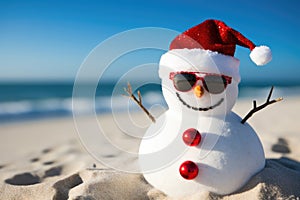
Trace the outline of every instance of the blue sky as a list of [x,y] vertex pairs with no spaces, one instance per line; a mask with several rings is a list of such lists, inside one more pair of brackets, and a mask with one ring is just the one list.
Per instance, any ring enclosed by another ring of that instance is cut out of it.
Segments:
[[156,0],[148,1],[118,1],[114,0],[108,1],[57,1],[53,0],[35,1],[0,1],[0,81],[28,81],[51,80],[55,81],[68,80],[73,80],[81,64],[90,51],[100,43],[109,37],[120,32],[135,28],[148,27],[161,27],[175,30],[181,32],[209,18],[220,19],[246,36],[256,44],[265,44],[271,47],[273,54],[273,61],[265,67],[257,67],[249,60],[249,50],[239,47],[234,55],[241,60],[240,70],[243,80],[269,80],[273,81],[286,80],[299,80],[300,70],[300,16],[299,11],[300,1],[296,0],[285,1],[281,0],[268,1],[264,0],[240,1],[210,1],[192,0],[180,1],[174,0],[160,1]]

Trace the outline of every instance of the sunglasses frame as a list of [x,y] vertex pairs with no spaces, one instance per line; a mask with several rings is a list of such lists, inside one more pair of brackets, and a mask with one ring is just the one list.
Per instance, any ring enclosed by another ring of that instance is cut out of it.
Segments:
[[[174,86],[178,91],[183,92],[188,92],[192,90],[197,84],[197,83],[200,79],[202,81],[202,85],[203,85],[206,91],[210,93],[206,87],[205,85],[206,85],[204,78],[208,75],[218,76],[224,78],[225,82],[226,80],[225,84],[224,91],[229,83],[230,85],[232,81],[232,77],[221,74],[214,73],[200,72],[181,71],[180,71],[178,72],[170,72],[169,77],[170,80],[172,80]],[[190,74],[195,76],[196,78],[195,84],[190,89],[186,91],[182,91],[178,89],[175,85],[174,81],[174,77],[178,74],[184,74],[182,73],[186,74]],[[201,76],[197,76],[197,74],[203,74],[204,76],[200,77]]]

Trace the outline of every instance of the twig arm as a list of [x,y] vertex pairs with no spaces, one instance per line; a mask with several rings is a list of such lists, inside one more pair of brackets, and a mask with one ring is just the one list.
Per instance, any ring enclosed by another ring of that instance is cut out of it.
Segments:
[[272,94],[273,92],[274,86],[271,87],[271,88],[268,96],[266,102],[269,102]]
[[136,98],[132,92],[132,88],[129,82],[127,85],[127,88],[124,88],[125,92],[127,93],[129,98],[130,98],[139,105],[139,106],[147,115],[151,120],[151,121],[155,123],[156,121],[154,117],[142,104],[142,99],[140,91],[136,92],[138,93],[138,99]]
[[280,98],[275,99],[270,101],[271,96],[273,91],[274,86],[272,86],[266,101],[265,103],[257,107],[255,99],[253,102],[253,109],[249,111],[249,113],[242,119],[241,123],[244,124],[253,114],[262,109],[272,104],[280,101],[284,99],[282,97]]

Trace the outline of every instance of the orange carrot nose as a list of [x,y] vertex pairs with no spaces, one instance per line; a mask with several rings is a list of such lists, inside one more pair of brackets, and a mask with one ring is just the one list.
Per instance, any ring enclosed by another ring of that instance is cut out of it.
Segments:
[[194,92],[195,96],[199,98],[202,97],[202,96],[204,93],[203,87],[199,86],[201,85],[196,85],[198,86],[194,87]]

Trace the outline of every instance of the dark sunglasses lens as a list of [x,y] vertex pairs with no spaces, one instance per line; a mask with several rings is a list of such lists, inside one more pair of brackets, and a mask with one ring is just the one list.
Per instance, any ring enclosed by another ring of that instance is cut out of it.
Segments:
[[212,75],[208,75],[204,77],[204,86],[206,90],[210,93],[215,94],[219,94],[223,92],[225,90],[226,86],[226,80],[225,78],[221,76]]
[[178,90],[183,92],[188,91],[194,86],[197,80],[195,75],[194,74],[184,73],[180,73],[175,75],[173,80],[175,88]]

